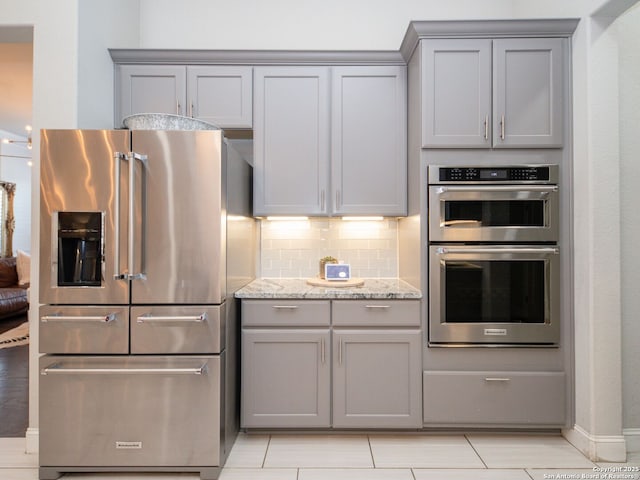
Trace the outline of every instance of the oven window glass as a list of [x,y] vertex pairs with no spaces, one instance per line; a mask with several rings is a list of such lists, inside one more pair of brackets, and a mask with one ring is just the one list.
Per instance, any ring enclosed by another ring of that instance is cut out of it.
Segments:
[[490,227],[515,226],[538,227],[544,227],[544,212],[545,206],[543,200],[505,200],[499,201],[487,200],[468,201],[445,201],[444,220],[446,227],[467,226]]
[[444,287],[446,307],[446,323],[523,323],[528,324],[545,323],[545,261],[532,261],[447,261],[444,266],[445,270]]

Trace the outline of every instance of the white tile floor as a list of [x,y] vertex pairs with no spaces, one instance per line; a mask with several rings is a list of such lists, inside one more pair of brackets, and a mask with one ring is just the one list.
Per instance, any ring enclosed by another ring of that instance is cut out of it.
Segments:
[[[569,478],[606,480],[611,479],[640,480],[640,472],[617,471],[607,474],[597,471],[602,467],[640,467],[640,452],[630,454],[627,464],[594,464],[560,436],[551,435],[462,434],[368,435],[252,435],[240,434],[219,480],[545,480]],[[38,456],[24,454],[25,439],[0,439],[0,480],[36,480],[38,476]],[[63,479],[88,480],[198,480],[198,474],[66,474]]]

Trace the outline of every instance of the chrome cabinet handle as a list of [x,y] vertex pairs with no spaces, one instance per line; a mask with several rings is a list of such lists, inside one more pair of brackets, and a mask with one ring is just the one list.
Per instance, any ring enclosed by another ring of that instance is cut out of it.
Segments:
[[81,368],[63,367],[58,364],[57,364],[41,370],[41,375],[58,374],[87,374],[91,375],[110,374],[116,374],[133,375],[137,374],[182,375],[202,375],[205,369],[206,365],[204,364],[198,367],[192,368]]
[[486,115],[484,121],[484,139],[487,140],[488,140],[488,115]]
[[486,377],[485,380],[487,382],[508,382],[512,379],[504,377],[503,377]]
[[391,307],[388,305],[365,305],[365,308],[370,309],[387,309]]
[[139,323],[170,322],[190,322],[201,323],[206,322],[208,318],[206,312],[199,315],[189,316],[160,316],[146,315],[138,316],[136,320],[138,324]]
[[299,307],[295,305],[275,305],[271,307],[274,309],[291,310],[298,309]]
[[505,136],[505,117],[503,113],[501,116],[500,126],[501,130],[501,140],[503,140],[504,142]]
[[321,340],[321,350],[320,354],[321,358],[321,364],[324,364],[325,362],[325,341],[323,337]]
[[[147,156],[132,152],[129,155],[129,227],[128,238],[128,273],[127,278],[131,280],[144,279],[145,275],[141,272],[135,273],[135,226],[136,222],[135,215],[135,201],[136,197],[135,178],[135,170],[136,160],[141,162],[143,168],[146,166]],[[144,216],[142,219],[142,223],[144,226]],[[144,215],[144,210],[141,214]]]
[[343,342],[341,338],[339,341],[339,365],[342,365],[343,359],[343,351],[342,353],[343,347]]
[[53,315],[46,315],[41,318],[41,322],[45,323],[50,322],[61,322],[104,323],[108,323],[113,321],[117,319],[117,314],[113,313],[108,314],[100,316],[75,316]]
[[193,102],[190,102],[190,111],[189,116],[193,118],[194,116],[194,106]]
[[180,99],[176,99],[176,114],[179,115],[180,115],[181,106],[179,100]]

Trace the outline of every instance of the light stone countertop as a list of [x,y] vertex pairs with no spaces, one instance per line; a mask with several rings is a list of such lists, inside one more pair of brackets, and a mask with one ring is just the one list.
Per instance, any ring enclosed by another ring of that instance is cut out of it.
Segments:
[[320,287],[309,285],[305,279],[277,278],[262,278],[253,281],[235,293],[235,298],[248,299],[418,299],[422,297],[421,291],[402,280],[393,278],[364,278],[364,285],[357,287]]

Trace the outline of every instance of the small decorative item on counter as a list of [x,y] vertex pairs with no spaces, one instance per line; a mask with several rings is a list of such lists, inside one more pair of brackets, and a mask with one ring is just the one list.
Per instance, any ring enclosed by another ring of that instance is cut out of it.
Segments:
[[322,279],[326,278],[325,277],[325,264],[329,263],[332,264],[336,264],[339,262],[338,261],[335,257],[331,256],[325,256],[320,259],[319,264],[319,277]]

